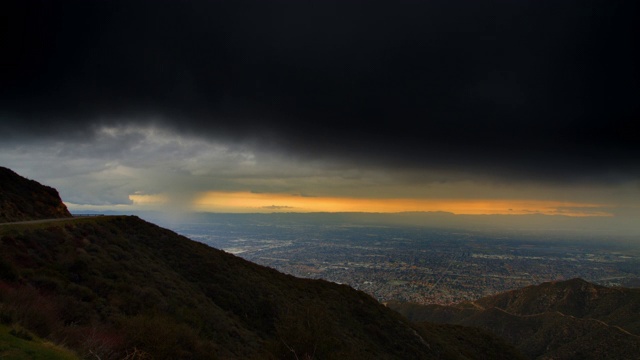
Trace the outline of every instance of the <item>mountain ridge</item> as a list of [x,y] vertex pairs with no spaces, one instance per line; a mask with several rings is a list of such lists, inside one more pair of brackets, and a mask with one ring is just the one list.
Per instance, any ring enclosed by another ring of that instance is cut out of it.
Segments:
[[608,358],[633,359],[640,350],[640,289],[630,288],[610,288],[590,283],[582,279],[577,278],[564,281],[548,282],[485,297],[472,302],[465,302],[448,306],[440,305],[424,305],[389,302],[389,306],[416,323],[427,322],[443,324],[454,324],[478,327],[504,339],[532,359],[599,359]]
[[[42,338],[61,344],[75,351],[80,358],[123,359],[355,359],[481,359],[485,358],[510,359],[522,358],[518,351],[498,338],[476,329],[435,325],[418,326],[361,291],[327,281],[296,278],[248,261],[184,237],[134,216],[97,216],[55,221],[16,223],[24,218],[13,217],[14,222],[0,227],[0,323],[23,328]],[[27,196],[10,198],[16,201],[29,201],[28,194],[52,193],[33,182],[12,175],[0,178],[0,189],[22,188],[26,184],[12,184],[26,181],[34,189],[23,193]],[[59,198],[51,200],[50,206],[56,209],[64,207]],[[44,219],[46,212],[37,212],[28,217]]]
[[[319,280],[299,279],[250,262],[185,238],[134,217],[96,217],[44,224],[3,226],[0,230],[0,305],[0,315],[18,322],[42,337],[52,339],[66,339],[79,353],[96,352],[93,341],[75,333],[99,333],[101,337],[118,338],[111,347],[101,342],[99,348],[107,348],[101,358],[135,348],[143,349],[155,358],[210,358],[208,354],[217,354],[223,358],[293,358],[305,356],[316,358],[353,358],[372,357],[383,359],[480,359],[483,351],[508,355],[503,358],[519,358],[518,352],[497,339],[471,352],[472,356],[458,355],[471,351],[458,349],[432,335],[443,330],[412,325],[404,318],[367,295],[350,287]],[[190,352],[173,339],[182,337],[195,348]],[[464,327],[468,338],[489,336]],[[20,303],[26,297],[32,298],[33,307]],[[174,329],[158,335],[158,327]],[[170,345],[159,346],[157,338]]]
[[34,180],[26,179],[7,168],[0,166],[0,223],[7,222],[24,221],[54,218],[68,218],[72,216],[62,201],[58,192],[54,188],[43,185]]

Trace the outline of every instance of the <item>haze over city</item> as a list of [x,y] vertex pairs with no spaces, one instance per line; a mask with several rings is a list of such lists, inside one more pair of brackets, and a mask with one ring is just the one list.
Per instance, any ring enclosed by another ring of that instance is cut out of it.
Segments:
[[0,165],[57,188],[71,211],[117,211],[162,210],[176,214],[190,212],[445,212],[462,215],[549,215],[549,224],[560,216],[589,217],[592,226],[615,227],[635,236],[640,233],[640,146],[633,126],[639,115],[637,36],[632,30],[638,5],[633,2],[579,1],[235,1],[151,2],[28,1],[6,3],[0,95]]

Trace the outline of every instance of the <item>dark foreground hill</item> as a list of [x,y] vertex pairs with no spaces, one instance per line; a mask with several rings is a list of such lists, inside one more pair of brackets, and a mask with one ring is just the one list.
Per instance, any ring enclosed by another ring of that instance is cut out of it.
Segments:
[[[324,281],[299,279],[253,263],[189,239],[135,217],[119,216],[105,216],[33,223],[0,225],[0,324],[21,339],[42,338],[74,350],[80,358],[95,359],[442,359],[516,359],[520,356],[517,350],[491,335],[478,329],[428,324],[418,327],[364,293],[346,286]],[[19,193],[40,195],[44,191],[33,184],[12,184],[26,180],[10,175],[11,189],[28,189]],[[63,203],[50,200],[52,209],[64,208]],[[4,346],[0,342],[0,357],[7,357]],[[6,197],[13,201],[28,201],[25,197]],[[49,217],[45,211],[37,217]]]
[[397,313],[378,303],[371,297],[347,286],[323,281],[299,279],[253,263],[193,241],[134,217],[98,217],[40,224],[5,225],[0,228],[0,316],[4,322],[19,323],[39,336],[63,343],[83,355],[98,354],[101,359],[122,358],[124,354],[138,350],[159,359],[200,358],[254,358],[377,359],[484,358],[486,354],[495,354],[499,358],[518,358],[515,350],[489,335],[472,329],[437,326],[413,326]]
[[71,215],[64,204],[63,204],[57,191],[51,187],[45,186],[33,180],[29,180],[22,177],[11,170],[0,166],[0,223],[7,222],[70,217]]
[[609,288],[592,284],[580,279],[573,279],[568,281],[544,283],[483,298],[473,302],[465,302],[451,306],[390,303],[389,306],[416,322],[430,322],[444,324],[454,324],[479,327],[503,338],[520,349],[523,353],[533,359],[640,359],[640,289],[616,288]]

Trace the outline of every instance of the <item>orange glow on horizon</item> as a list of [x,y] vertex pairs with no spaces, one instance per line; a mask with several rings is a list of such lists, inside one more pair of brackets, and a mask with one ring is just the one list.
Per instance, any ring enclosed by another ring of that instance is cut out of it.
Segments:
[[514,215],[535,214],[575,216],[612,216],[612,214],[601,209],[607,205],[571,202],[536,200],[505,200],[483,199],[410,199],[394,198],[390,199],[374,198],[309,197],[286,194],[277,194],[242,192],[206,192],[194,201],[194,210],[201,211],[228,212],[366,212],[386,213],[407,212],[434,212],[438,211],[469,215],[510,214]]

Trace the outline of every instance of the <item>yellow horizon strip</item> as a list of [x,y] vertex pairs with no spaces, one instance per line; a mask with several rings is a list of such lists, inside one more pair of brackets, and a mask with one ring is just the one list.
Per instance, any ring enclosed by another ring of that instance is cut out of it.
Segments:
[[298,212],[371,212],[388,213],[422,211],[440,211],[463,215],[511,214],[515,215],[534,214],[577,216],[611,216],[613,215],[600,209],[608,205],[586,203],[540,200],[504,200],[482,199],[412,199],[392,198],[388,199],[374,198],[309,197],[305,197],[287,194],[277,194],[242,192],[207,192],[198,197],[193,203],[195,210],[203,211],[236,212],[271,212],[275,211]]

